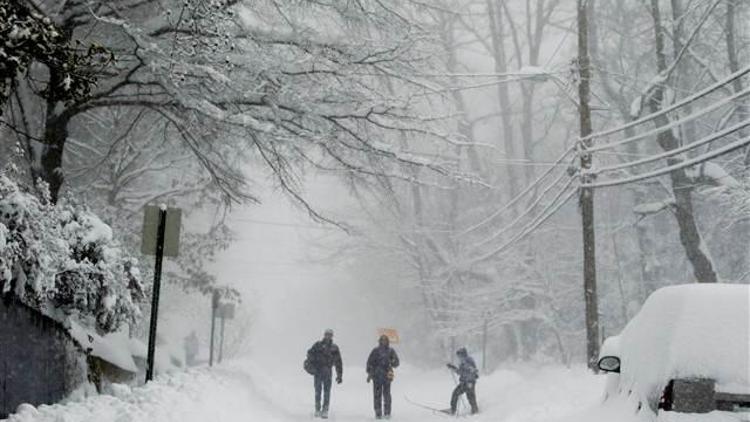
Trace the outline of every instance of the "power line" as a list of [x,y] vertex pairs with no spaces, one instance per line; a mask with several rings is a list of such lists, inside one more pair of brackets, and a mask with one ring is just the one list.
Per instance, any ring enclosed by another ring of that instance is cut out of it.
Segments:
[[336,231],[341,230],[335,227],[321,226],[306,225],[291,223],[279,222],[258,220],[246,218],[235,218],[230,220],[233,222],[246,222],[255,224],[259,225],[276,226],[298,228],[323,230]]
[[548,211],[545,214],[538,216],[535,222],[533,221],[528,224],[524,230],[499,247],[490,252],[489,252],[474,259],[473,262],[479,262],[493,257],[503,252],[520,241],[524,239],[533,232],[550,218],[570,200],[578,191],[577,189],[571,189],[566,197],[564,197],[561,202],[554,206],[551,204],[547,207]]
[[750,125],[750,118],[738,124],[714,133],[702,139],[675,149],[670,150],[662,153],[638,160],[623,163],[602,168],[592,172],[589,174],[598,174],[635,167],[677,155],[716,141],[730,134],[740,130]]
[[[541,201],[544,196],[566,176],[566,173],[562,173],[559,178],[550,185],[537,197],[535,201],[531,204],[518,216],[512,221],[503,227],[488,238],[477,243],[473,248],[473,250],[496,239],[503,234],[514,227],[524,218],[528,216]],[[542,214],[561,196],[563,192],[569,188],[573,182],[573,179],[569,177],[567,183],[557,193],[554,198],[546,208],[542,210]]]
[[[565,160],[569,154],[575,150],[575,146],[571,146],[563,152],[563,154],[540,176],[512,199],[504,206],[494,212],[489,216],[472,226],[460,232],[457,236],[461,237],[476,230],[492,221],[500,215],[501,215],[508,210],[536,187],[541,184],[543,180],[555,170],[557,166]],[[558,179],[555,184],[560,180]]]
[[545,77],[554,74],[561,74],[565,73],[564,71],[550,72],[540,68],[531,67],[527,67],[527,69],[539,69],[539,72],[534,72],[530,71],[524,72],[520,70],[502,73],[496,72],[476,72],[454,73],[447,72],[443,73],[417,73],[412,76],[433,77],[456,77],[479,78],[494,78],[521,77],[525,79],[537,77]]
[[580,139],[582,141],[606,136],[624,131],[624,130],[632,128],[653,120],[668,113],[678,109],[699,99],[704,97],[743,76],[750,73],[750,65],[730,75],[722,81],[719,81],[708,87],[672,105],[657,112],[648,115],[641,118],[614,128],[592,133]]
[[669,173],[673,171],[689,167],[732,152],[745,146],[750,144],[750,136],[749,136],[707,153],[698,156],[692,159],[684,161],[680,163],[672,165],[646,173],[622,179],[611,180],[602,182],[598,182],[583,184],[580,186],[594,188],[609,187],[632,183],[661,176]]
[[746,95],[750,94],[750,87],[733,95],[716,102],[689,115],[677,120],[673,121],[666,125],[661,126],[646,132],[615,142],[602,144],[587,149],[587,152],[595,152],[618,147],[658,134],[667,129],[680,126],[699,117],[724,106]]

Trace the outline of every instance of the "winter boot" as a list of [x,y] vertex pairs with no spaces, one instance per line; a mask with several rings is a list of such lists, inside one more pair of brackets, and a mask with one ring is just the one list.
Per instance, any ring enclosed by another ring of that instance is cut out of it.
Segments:
[[324,419],[327,419],[328,417],[328,411],[327,409],[323,409],[320,414],[320,417]]

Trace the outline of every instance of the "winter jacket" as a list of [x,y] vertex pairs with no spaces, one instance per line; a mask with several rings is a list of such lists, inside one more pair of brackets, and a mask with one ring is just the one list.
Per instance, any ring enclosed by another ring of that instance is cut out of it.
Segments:
[[472,357],[468,355],[460,358],[460,363],[458,367],[454,369],[459,376],[459,382],[464,383],[474,383],[479,378],[479,374],[474,360]]
[[390,369],[395,368],[399,366],[399,359],[394,349],[393,349],[388,346],[378,346],[372,350],[368,358],[366,366],[366,370],[369,376],[377,383],[385,383],[388,379],[388,373]]
[[323,374],[330,373],[333,367],[335,366],[338,378],[343,376],[342,360],[339,348],[334,342],[328,342],[324,340],[320,340],[313,344],[313,346],[307,351],[307,358],[312,365],[316,370],[318,374]]

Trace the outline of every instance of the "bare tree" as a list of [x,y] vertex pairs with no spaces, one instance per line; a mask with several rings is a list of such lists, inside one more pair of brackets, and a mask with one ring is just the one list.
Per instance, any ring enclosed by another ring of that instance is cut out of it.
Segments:
[[[408,18],[417,14],[412,7],[386,2],[363,2],[352,8],[333,3],[305,2],[293,4],[270,0],[246,6],[242,1],[202,2],[162,2],[135,0],[114,3],[76,0],[60,9],[55,2],[29,2],[34,8],[56,22],[69,42],[96,42],[111,47],[117,61],[114,66],[96,74],[99,80],[98,88],[84,101],[69,104],[51,97],[35,108],[45,110],[40,133],[30,133],[24,138],[33,164],[32,173],[49,182],[55,200],[63,183],[63,159],[73,125],[89,112],[112,107],[144,108],[170,127],[228,202],[255,199],[247,190],[245,177],[240,168],[243,154],[262,163],[276,175],[278,184],[317,218],[322,218],[304,202],[297,184],[298,172],[306,167],[332,170],[350,175],[399,177],[397,163],[439,168],[389,145],[390,133],[417,132],[428,138],[450,141],[424,112],[425,98],[434,94],[432,83],[419,77],[421,67],[431,62],[427,51],[431,40]],[[58,86],[61,75],[55,66],[45,68],[43,77],[23,80],[26,92],[12,105],[33,114],[31,102],[35,102],[34,85]],[[384,78],[398,85],[398,95],[387,94],[382,88]],[[17,115],[7,123],[17,128],[23,120],[38,117]],[[375,39],[364,43],[354,36],[373,32]]]

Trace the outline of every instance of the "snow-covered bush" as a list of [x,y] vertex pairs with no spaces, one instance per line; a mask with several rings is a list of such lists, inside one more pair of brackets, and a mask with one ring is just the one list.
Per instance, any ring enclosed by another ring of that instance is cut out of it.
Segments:
[[23,190],[5,174],[0,173],[0,289],[3,295],[13,294],[24,303],[57,320],[64,321],[71,317],[100,332],[113,332],[124,323],[134,322],[139,316],[138,302],[144,296],[136,260],[126,257],[113,237],[112,229],[95,215],[82,207],[69,204],[54,205]]

